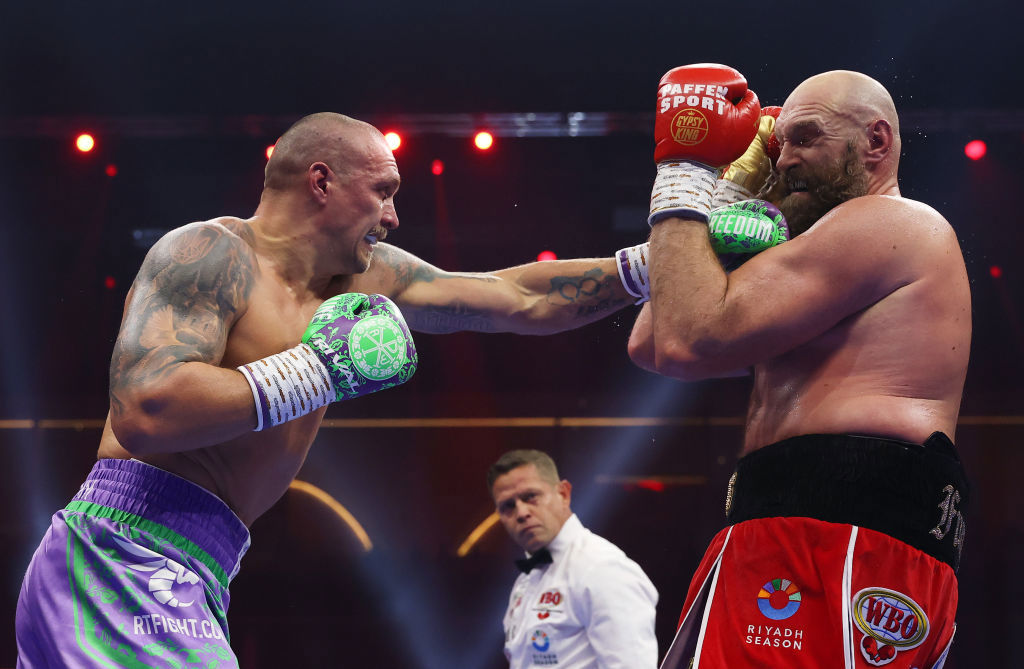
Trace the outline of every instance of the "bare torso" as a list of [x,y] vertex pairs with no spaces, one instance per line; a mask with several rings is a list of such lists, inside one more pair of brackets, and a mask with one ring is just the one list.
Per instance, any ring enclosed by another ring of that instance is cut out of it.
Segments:
[[[138,456],[141,460],[194,482],[217,495],[248,525],[277,501],[284,493],[300,469],[314,440],[326,408],[266,431],[250,433],[222,444],[178,452]],[[220,366],[229,369],[293,347],[298,343],[313,314],[322,301],[319,297],[295,295],[276,274],[265,267],[265,259],[256,255],[260,266],[246,311],[234,324],[229,333]],[[338,277],[332,287],[332,294],[352,291],[387,294],[383,273],[371,271],[355,277]],[[98,452],[98,458],[128,458],[133,456],[119,444],[107,418]],[[216,220],[232,231],[244,222],[226,218]]]
[[[181,227],[164,238],[150,250],[129,295],[111,366],[111,410],[99,447],[99,458],[137,458],[190,480],[220,496],[247,525],[273,505],[284,493],[303,464],[326,410],[259,432],[248,432],[257,422],[251,391],[236,367],[296,346],[322,300],[346,292],[386,295],[396,301],[412,331],[432,333],[463,331],[549,334],[588,324],[633,302],[618,278],[615,258],[579,259],[534,263],[488,272],[445,272],[385,242],[371,246],[366,237],[349,235],[362,268],[316,281],[317,272],[304,273],[302,241],[267,233],[263,225],[255,235],[252,222],[227,217]],[[378,189],[370,189],[371,211],[389,213],[389,207],[377,207]],[[374,237],[382,240],[385,231],[375,226]],[[286,281],[289,272],[307,279]],[[180,435],[197,435],[193,443]],[[116,434],[133,449],[123,448]]]
[[[754,387],[748,414],[744,453],[792,436],[817,433],[845,433],[888,437],[921,444],[933,431],[942,431],[953,439],[967,367],[971,333],[971,307],[968,281],[962,255],[951,227],[935,213],[922,215],[920,205],[894,208],[898,215],[937,220],[914,221],[914,226],[931,239],[907,254],[913,279],[866,308],[847,317],[825,333],[783,355],[754,367]],[[864,271],[872,270],[871,258],[863,258]],[[890,220],[891,225],[907,225],[907,220]]]

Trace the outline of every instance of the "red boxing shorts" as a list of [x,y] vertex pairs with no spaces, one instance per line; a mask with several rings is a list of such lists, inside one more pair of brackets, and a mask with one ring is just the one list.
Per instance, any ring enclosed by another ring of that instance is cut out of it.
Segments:
[[[678,631],[661,669],[833,668],[941,669],[954,636],[957,592],[955,569],[965,533],[960,510],[967,501],[968,485],[951,443],[942,434],[930,438],[924,446],[873,438],[815,434],[777,443],[744,457],[739,463],[726,514],[735,524],[722,530],[712,541],[689,588]],[[871,518],[878,498],[885,502],[889,516]],[[919,467],[906,469],[912,459]]]

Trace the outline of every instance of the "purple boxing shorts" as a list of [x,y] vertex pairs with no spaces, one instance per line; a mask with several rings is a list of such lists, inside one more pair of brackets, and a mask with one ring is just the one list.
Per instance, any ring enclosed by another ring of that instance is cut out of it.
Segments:
[[16,620],[19,669],[46,667],[84,668],[107,667],[143,668],[238,667],[237,659],[230,648],[226,615],[229,601],[228,587],[250,542],[247,528],[219,498],[193,483],[140,461],[108,459],[98,461],[69,506],[56,513],[26,572],[18,602]]

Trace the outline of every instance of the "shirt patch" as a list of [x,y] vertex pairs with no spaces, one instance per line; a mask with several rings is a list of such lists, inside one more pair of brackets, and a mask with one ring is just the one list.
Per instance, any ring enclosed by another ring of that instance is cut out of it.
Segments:
[[542,593],[538,600],[537,605],[534,609],[537,613],[538,620],[544,620],[550,617],[552,613],[562,613],[560,606],[564,599],[560,592],[556,589]]
[[563,599],[561,594],[557,589],[543,593],[539,598],[538,605],[543,605],[548,604],[554,606],[558,606]]
[[552,666],[558,664],[558,658],[556,653],[551,650],[551,639],[544,631],[537,629],[531,636],[531,642],[532,648],[536,651],[532,655],[532,664],[542,666]]

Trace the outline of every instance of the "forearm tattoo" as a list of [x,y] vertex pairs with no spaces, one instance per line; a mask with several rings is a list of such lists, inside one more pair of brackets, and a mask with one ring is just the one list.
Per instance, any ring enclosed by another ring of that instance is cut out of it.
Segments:
[[575,304],[577,307],[575,315],[581,317],[614,311],[632,302],[628,297],[616,296],[615,287],[620,284],[617,274],[606,274],[599,266],[585,272],[580,276],[553,276],[550,281],[551,287],[547,295],[547,302],[556,306]]
[[[435,304],[407,310],[405,316],[410,326],[415,330],[438,334],[460,331],[493,332],[497,329],[489,313],[485,310],[473,307],[465,301],[457,299],[446,304]],[[394,273],[396,292],[401,292],[414,283],[428,283],[450,281],[476,281],[484,283],[498,283],[499,279],[490,275],[465,273],[455,274],[444,272],[414,257],[401,255],[391,248],[384,247],[384,253],[379,255],[379,260],[388,265]]]
[[410,315],[409,321],[410,327],[419,331],[437,334],[442,334],[460,331],[472,331],[484,333],[496,332],[497,330],[492,318],[481,310],[473,308],[461,301],[455,301],[445,305],[439,305],[417,310]]
[[[537,329],[563,328],[591,320],[633,303],[632,299],[621,290],[617,273],[608,274],[599,266],[585,270],[581,275],[561,275],[550,277],[548,268],[532,264],[516,275],[516,279],[502,278],[489,274],[447,273],[389,246],[377,258],[394,272],[394,287],[397,295],[416,283],[435,283],[440,290],[437,304],[401,305],[407,321],[414,330],[433,333],[446,333],[466,330],[480,332],[533,331],[530,322],[547,324]],[[474,288],[466,281],[494,284],[512,281],[517,287],[498,287],[494,290]]]
[[217,362],[223,354],[230,326],[239,310],[246,306],[253,286],[256,267],[251,247],[241,241],[238,236],[219,226],[204,224],[184,228],[166,237],[150,252],[140,269],[114,351],[110,371],[111,410],[118,411],[124,407],[119,397],[133,385],[150,383],[168,374],[176,364],[188,361]]

